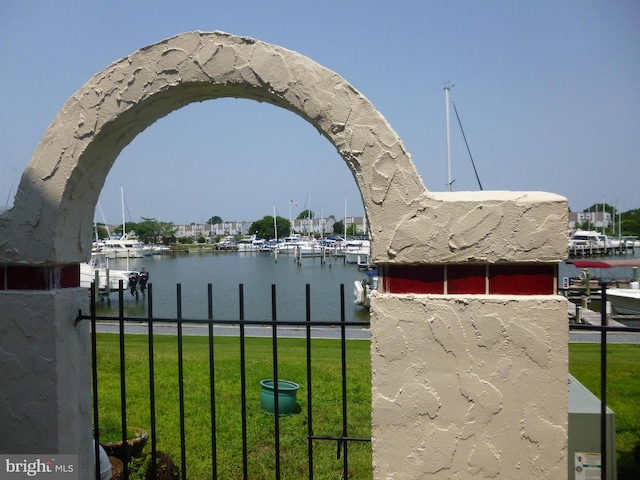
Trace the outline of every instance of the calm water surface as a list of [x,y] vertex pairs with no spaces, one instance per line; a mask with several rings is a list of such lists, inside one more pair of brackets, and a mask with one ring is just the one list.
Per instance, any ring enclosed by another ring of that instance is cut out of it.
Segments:
[[[244,318],[248,320],[270,320],[272,316],[271,303],[271,286],[275,285],[276,290],[277,320],[304,321],[306,317],[305,296],[306,283],[310,285],[311,305],[311,320],[340,321],[340,285],[344,283],[345,299],[345,315],[347,321],[368,320],[368,312],[353,303],[353,281],[365,279],[366,273],[353,265],[345,265],[342,258],[334,258],[323,265],[320,258],[304,258],[300,267],[294,262],[292,256],[280,256],[277,261],[270,254],[225,252],[221,253],[195,253],[147,257],[129,260],[130,269],[140,270],[142,266],[150,273],[150,282],[153,286],[153,317],[172,318],[177,317],[177,284],[181,284],[182,318],[197,319],[207,319],[207,286],[210,282],[213,287],[213,315],[215,319],[230,320],[239,319],[239,285],[244,284]],[[126,316],[144,316],[148,314],[146,297],[140,294],[137,299],[126,291],[123,304]],[[100,301],[97,314],[118,315],[118,293],[112,293],[109,301]],[[127,269],[127,260],[110,260],[110,267],[114,269]]]
[[[150,281],[153,285],[153,313],[155,317],[172,318],[177,317],[177,283],[182,285],[182,318],[207,319],[207,284],[213,284],[213,313],[215,319],[232,320],[239,318],[239,284],[244,286],[245,320],[271,320],[271,285],[276,285],[277,313],[278,320],[305,321],[305,285],[309,283],[311,292],[311,320],[340,321],[340,285],[344,283],[345,299],[345,315],[347,321],[368,320],[368,312],[353,303],[353,281],[365,279],[366,273],[353,265],[345,265],[342,259],[333,259],[322,265],[320,258],[304,258],[301,267],[296,264],[291,256],[279,256],[277,263],[272,255],[259,253],[196,253],[147,257],[140,259],[131,259],[128,264],[131,269],[140,270],[143,265],[150,274]],[[148,316],[146,296],[140,295],[137,299],[125,291],[124,302],[125,316]],[[630,279],[634,276],[631,266],[607,269],[590,269],[591,278],[618,279]],[[98,307],[98,314],[118,315],[118,293],[111,293],[110,302],[102,301]],[[574,266],[562,262],[559,267],[559,282],[561,286],[563,277],[578,277],[581,272]],[[127,269],[127,260],[110,260],[110,267],[116,269]],[[608,258],[631,258],[640,257],[640,250],[631,255]]]
[[[588,269],[591,279],[602,279],[607,281],[620,280],[632,280],[634,274],[633,267],[616,267],[612,268],[592,268]],[[563,277],[576,278],[580,277],[582,270],[573,265],[562,262],[559,268],[559,283],[561,286]],[[618,260],[640,258],[640,249],[636,249],[626,255],[619,255],[603,257],[586,257],[583,259],[597,261],[617,259]],[[578,260],[583,258],[575,258]]]

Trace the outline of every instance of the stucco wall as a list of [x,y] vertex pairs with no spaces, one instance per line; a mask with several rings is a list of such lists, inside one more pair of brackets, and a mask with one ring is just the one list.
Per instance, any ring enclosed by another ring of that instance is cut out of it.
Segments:
[[375,475],[376,479],[473,478],[535,479],[566,479],[567,379],[567,350],[566,305],[563,297],[535,296],[526,298],[513,296],[379,295],[372,297],[373,437]]
[[0,405],[0,453],[43,454],[48,453],[79,454],[82,471],[90,471],[93,460],[91,408],[89,330],[87,322],[75,324],[78,308],[86,304],[87,290],[74,288],[45,291],[0,291],[1,320],[0,325],[0,370],[1,374]]

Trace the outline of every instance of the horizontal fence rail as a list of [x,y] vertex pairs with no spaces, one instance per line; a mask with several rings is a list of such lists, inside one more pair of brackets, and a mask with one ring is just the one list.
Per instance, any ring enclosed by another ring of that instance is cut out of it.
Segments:
[[[89,320],[91,324],[91,346],[93,405],[93,417],[96,461],[95,478],[100,480],[100,411],[98,362],[97,321],[115,322],[118,326],[119,342],[120,411],[122,444],[127,446],[127,367],[125,335],[127,324],[145,325],[148,344],[149,408],[151,453],[151,478],[155,478],[157,461],[158,434],[156,397],[157,381],[154,338],[157,334],[156,327],[161,324],[175,326],[177,354],[180,454],[180,474],[182,479],[193,478],[188,472],[187,443],[185,409],[184,335],[183,327],[187,325],[205,325],[207,335],[209,380],[207,388],[209,397],[208,413],[210,418],[211,456],[210,474],[206,478],[219,479],[218,413],[215,366],[216,353],[214,325],[233,326],[238,329],[239,353],[240,398],[242,447],[242,478],[248,480],[250,455],[248,441],[247,406],[246,327],[259,325],[271,329],[272,372],[274,385],[279,387],[278,354],[278,340],[285,337],[279,335],[279,327],[305,327],[307,410],[307,427],[306,442],[302,441],[301,448],[307,448],[308,464],[307,478],[313,480],[316,467],[314,463],[314,442],[329,441],[336,442],[337,447],[336,458],[342,460],[342,478],[350,478],[348,448],[349,442],[371,442],[371,437],[350,436],[348,427],[347,342],[347,327],[369,327],[369,321],[346,321],[344,285],[340,285],[340,318],[336,321],[311,320],[311,305],[310,284],[305,288],[306,318],[302,321],[282,321],[277,319],[276,285],[271,285],[271,321],[244,319],[244,285],[240,284],[238,290],[238,308],[239,314],[237,319],[213,319],[213,285],[208,283],[207,296],[207,319],[191,319],[182,317],[182,293],[180,284],[176,284],[176,316],[169,318],[153,317],[153,284],[148,284],[146,293],[147,317],[124,316],[124,284],[120,280],[118,316],[98,315],[96,310],[97,290],[93,284],[90,290],[91,302],[89,315],[78,312],[77,321]],[[314,408],[312,354],[312,327],[339,328],[340,360],[341,365],[340,394],[342,424],[340,435],[328,435],[316,434],[314,427]],[[269,478],[281,479],[281,420],[279,414],[273,414],[273,420],[275,464],[273,474]],[[123,478],[128,479],[131,474],[126,455],[123,464]],[[279,412],[279,396],[274,394],[274,412]]]

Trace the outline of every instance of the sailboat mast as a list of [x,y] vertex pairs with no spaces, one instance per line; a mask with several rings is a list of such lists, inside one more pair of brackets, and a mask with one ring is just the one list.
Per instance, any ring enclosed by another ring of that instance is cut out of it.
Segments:
[[[273,208],[274,227],[274,234],[276,242],[277,242],[278,239],[277,224],[276,208],[274,203]],[[290,216],[291,218],[291,213]]]
[[344,207],[344,217],[343,232],[344,240],[348,239],[347,238],[346,232],[347,220],[347,196],[345,196]]
[[123,229],[122,236],[124,239],[126,236],[126,229],[125,216],[124,195],[124,190],[122,184],[121,187],[121,199],[122,219],[122,225]]
[[451,155],[450,128],[450,88],[448,84],[444,88],[445,93],[446,121],[446,130],[447,152],[448,179],[448,191],[451,192],[452,190],[452,185],[453,181],[452,178]]
[[308,183],[308,201],[309,209],[308,213],[309,223],[309,230],[308,235],[311,239],[312,235],[312,225],[313,219],[311,209],[311,182],[309,178]]

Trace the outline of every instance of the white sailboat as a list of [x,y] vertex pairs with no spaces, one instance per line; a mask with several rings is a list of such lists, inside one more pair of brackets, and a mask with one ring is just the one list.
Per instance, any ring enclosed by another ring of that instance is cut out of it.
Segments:
[[[277,254],[286,254],[307,256],[312,255],[320,255],[323,251],[323,247],[321,243],[315,240],[313,233],[313,218],[311,208],[311,183],[309,180],[307,202],[305,202],[305,206],[308,213],[307,222],[308,223],[307,236],[303,237],[292,232],[280,242],[277,242],[275,247],[272,251]],[[296,204],[291,200],[289,206],[290,225],[294,225],[291,219],[291,208],[292,204]]]

